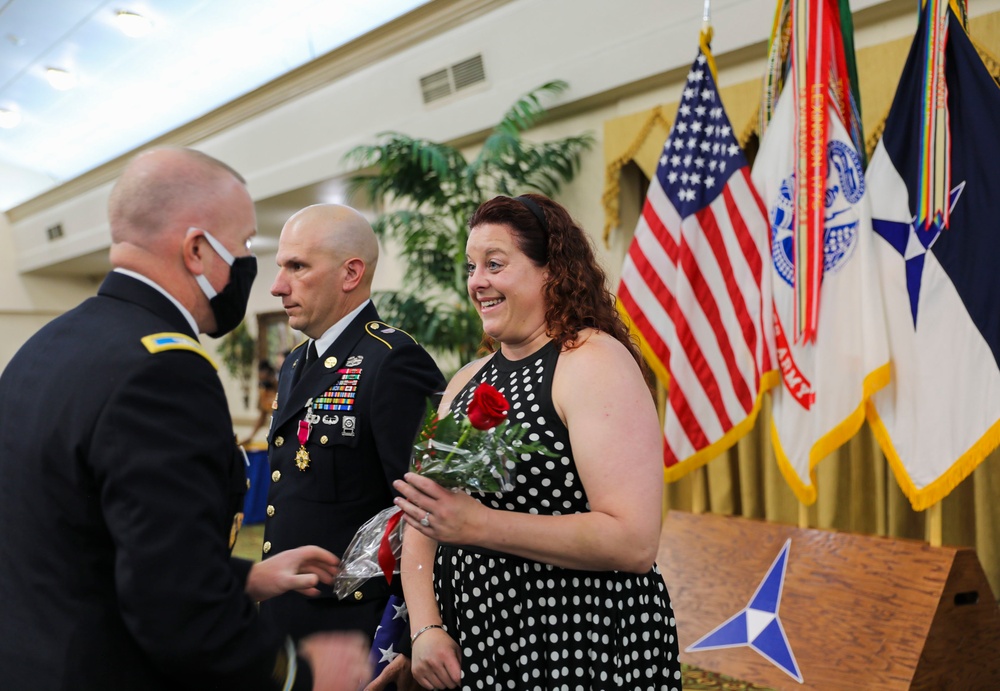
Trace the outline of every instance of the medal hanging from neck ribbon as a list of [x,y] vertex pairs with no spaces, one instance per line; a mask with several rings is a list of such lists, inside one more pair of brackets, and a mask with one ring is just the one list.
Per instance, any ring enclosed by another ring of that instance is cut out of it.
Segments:
[[299,421],[298,426],[298,439],[300,443],[300,447],[297,452],[295,458],[295,463],[300,471],[305,471],[309,466],[311,460],[308,450],[304,447],[308,440],[312,425],[308,420],[304,419]]

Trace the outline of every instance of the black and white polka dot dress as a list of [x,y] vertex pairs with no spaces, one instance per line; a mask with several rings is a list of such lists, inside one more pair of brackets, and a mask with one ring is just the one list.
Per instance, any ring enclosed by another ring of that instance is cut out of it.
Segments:
[[[466,546],[439,545],[435,570],[435,588],[444,623],[461,648],[462,689],[575,690],[682,689],[674,615],[660,572],[655,566],[644,575],[564,569],[514,556]],[[551,382],[559,352],[553,341],[532,355],[514,363],[498,352],[451,404],[463,416],[475,387],[484,380],[503,392],[511,405],[509,419],[529,426],[529,438],[542,440],[560,456],[528,455],[512,467],[513,490],[500,494],[472,494],[491,508],[535,514],[558,515],[590,511],[587,497],[577,473],[566,429],[556,413],[551,398]]]

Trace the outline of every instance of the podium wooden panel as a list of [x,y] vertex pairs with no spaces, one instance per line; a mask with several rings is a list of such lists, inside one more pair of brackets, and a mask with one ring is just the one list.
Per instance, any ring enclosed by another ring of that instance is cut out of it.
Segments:
[[[740,679],[780,689],[1000,689],[1000,610],[973,549],[929,546],[923,542],[799,528],[733,517],[670,511],[665,521],[658,558],[675,610],[682,661]],[[789,537],[791,542],[778,614],[804,680],[801,684],[747,646],[685,653],[685,649],[745,608]]]

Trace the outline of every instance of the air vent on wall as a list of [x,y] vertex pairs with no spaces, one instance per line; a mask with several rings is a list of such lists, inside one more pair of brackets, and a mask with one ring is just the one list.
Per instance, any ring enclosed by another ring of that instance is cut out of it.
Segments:
[[481,54],[462,61],[451,66],[421,77],[420,82],[423,98],[425,104],[442,99],[466,88],[485,81],[485,73]]

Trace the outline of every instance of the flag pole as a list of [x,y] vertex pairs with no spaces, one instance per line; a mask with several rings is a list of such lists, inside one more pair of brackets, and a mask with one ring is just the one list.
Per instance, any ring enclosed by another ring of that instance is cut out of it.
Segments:
[[[707,467],[703,465],[694,470],[692,474],[692,498],[691,511],[695,514],[702,514],[709,510],[710,504],[708,497]],[[710,0],[704,0],[703,13],[703,22],[701,30],[701,37],[706,44],[710,39],[711,24],[710,19]]]
[[942,546],[943,540],[943,515],[942,502],[939,501],[927,509],[927,523],[926,530],[928,543],[933,547],[938,547]]

